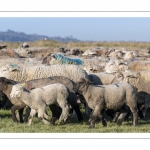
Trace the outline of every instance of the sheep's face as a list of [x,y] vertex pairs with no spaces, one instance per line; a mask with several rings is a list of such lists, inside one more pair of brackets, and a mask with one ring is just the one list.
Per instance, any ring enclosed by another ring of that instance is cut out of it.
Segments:
[[12,77],[12,73],[16,73],[15,72],[19,71],[19,66],[15,65],[7,65],[5,66],[0,68],[0,77],[7,77],[5,78],[11,79]]
[[0,77],[4,77],[9,78],[9,68],[5,66],[6,67],[1,67],[0,72]]
[[13,98],[19,98],[21,95],[23,91],[23,87],[20,85],[14,85],[12,88],[12,90],[10,94],[10,97]]
[[87,91],[89,84],[93,83],[87,80],[88,79],[81,78],[79,81],[74,84],[74,90],[76,94],[81,94],[81,95]]

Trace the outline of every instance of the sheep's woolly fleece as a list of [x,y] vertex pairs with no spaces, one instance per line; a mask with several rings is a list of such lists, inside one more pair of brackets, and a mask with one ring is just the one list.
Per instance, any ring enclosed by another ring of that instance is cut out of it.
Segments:
[[71,64],[82,65],[83,64],[82,60],[74,58],[73,60],[73,58],[69,58],[61,55],[62,54],[55,54],[55,56],[56,60],[60,62],[62,64]]

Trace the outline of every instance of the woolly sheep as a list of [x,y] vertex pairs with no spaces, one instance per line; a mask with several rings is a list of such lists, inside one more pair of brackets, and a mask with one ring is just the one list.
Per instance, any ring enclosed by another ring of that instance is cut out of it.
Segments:
[[67,99],[70,93],[68,88],[62,84],[58,83],[54,84],[52,84],[45,86],[41,88],[37,88],[30,91],[29,91],[19,84],[14,85],[10,94],[10,97],[13,98],[18,98],[31,108],[31,110],[28,125],[31,125],[33,117],[35,116],[36,112],[38,112],[38,118],[42,120],[44,124],[50,125],[50,123],[44,119],[48,119],[48,117],[45,113],[46,105],[50,105],[55,104],[62,108],[62,113],[59,119],[59,123],[63,122],[62,121],[66,122],[67,119],[69,114],[69,108],[67,103]]
[[146,116],[146,112],[148,108],[150,105],[150,83],[149,85],[150,81],[150,71],[141,71],[135,72],[127,70],[128,71],[122,72],[118,72],[116,75],[116,76],[112,82],[113,83],[119,83],[126,82],[132,85],[136,88],[138,89],[137,93],[142,92],[146,93],[145,98],[146,99],[139,99],[136,101],[140,104],[141,102],[144,106],[143,111],[144,118]]
[[[79,122],[83,120],[82,114],[81,114],[79,106],[77,102],[77,97],[74,92],[73,90],[74,82],[68,78],[61,76],[54,76],[52,77],[45,78],[39,79],[31,80],[21,83],[27,90],[30,90],[34,88],[40,88],[47,85],[55,83],[59,83],[63,84],[69,88],[70,92],[70,94],[68,98],[68,105],[69,103],[75,112],[76,112]],[[26,113],[24,120],[23,117],[23,109],[24,109],[26,105],[21,101],[17,98],[16,99],[12,99],[11,100],[10,95],[12,88],[13,84],[14,85],[19,83],[12,80],[8,79],[4,77],[0,77],[0,92],[2,92],[7,95],[7,96],[13,105],[11,108],[12,118],[14,122],[18,122],[18,118],[17,120],[16,115],[15,113],[17,109],[19,112],[20,123],[21,122],[27,122],[28,115],[29,111],[27,111],[27,115]],[[55,124],[55,122],[60,116],[62,111],[61,110],[58,106],[50,105],[50,110],[52,111],[52,115],[51,124]]]
[[146,70],[150,70],[150,62],[148,61],[135,61],[129,64],[129,70],[134,71],[139,71]]
[[[97,117],[100,117],[102,120],[103,125],[106,126],[106,123],[101,112],[104,108],[116,110],[125,106],[125,105],[129,106],[130,109],[133,115],[133,125],[137,125],[138,123],[137,104],[136,97],[136,93],[134,88],[129,84],[124,82],[125,83],[106,85],[102,85],[100,86],[96,85],[92,85],[92,84],[89,80],[82,78],[77,82],[75,84],[75,88],[77,93],[83,95],[90,108],[94,110],[90,116],[89,124],[90,122],[90,127],[94,127],[95,125],[95,121]],[[118,118],[118,120],[117,124],[120,125],[122,122],[127,113],[122,113],[122,114],[121,118]]]
[[4,50],[0,50],[0,57],[3,58],[21,58],[21,57],[18,53],[13,50],[2,49]]
[[6,66],[0,68],[0,77],[5,77],[9,79],[11,79],[15,81],[22,82],[35,79],[44,78],[51,76],[63,76],[67,77],[75,82],[76,81],[80,78],[84,77],[87,78],[88,78],[88,76],[85,70],[80,67],[76,65],[60,65],[42,66],[37,66],[22,68],[18,66],[15,65],[15,66],[6,65]]
[[71,58],[71,56],[67,57],[60,54],[50,54],[52,53],[49,54],[43,59],[42,64],[50,65],[59,64],[69,64],[82,65],[80,66],[85,65],[83,66],[90,65],[97,65],[103,63],[104,63],[108,60],[106,58],[94,59],[96,58],[89,59],[85,59],[75,58],[75,55],[74,58]]
[[106,65],[104,69],[106,73],[114,73],[120,71],[127,70],[128,68],[128,66],[124,61],[116,59],[114,60],[110,60]]

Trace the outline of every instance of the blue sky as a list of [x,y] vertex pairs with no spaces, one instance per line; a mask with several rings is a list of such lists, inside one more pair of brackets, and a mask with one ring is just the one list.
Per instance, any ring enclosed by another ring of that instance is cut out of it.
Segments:
[[128,40],[135,41],[150,41],[150,17],[132,17],[134,18],[126,17],[73,17],[40,17],[42,18],[36,17],[32,17],[34,18],[28,17],[9,17],[1,17],[0,20],[0,31],[7,31],[8,29],[13,30],[17,32],[23,32],[27,34],[35,34],[44,35],[52,37],[55,36],[59,36],[63,37],[72,35],[75,38],[82,40],[104,41],[130,41]]

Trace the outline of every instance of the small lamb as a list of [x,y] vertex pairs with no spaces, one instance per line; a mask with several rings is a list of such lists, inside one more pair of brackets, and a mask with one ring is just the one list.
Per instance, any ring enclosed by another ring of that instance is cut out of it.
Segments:
[[44,119],[48,119],[48,117],[45,113],[46,105],[50,105],[55,104],[62,108],[62,113],[59,119],[59,123],[63,122],[62,121],[66,122],[67,119],[69,114],[69,108],[67,102],[68,97],[70,93],[69,89],[64,85],[59,83],[55,83],[57,84],[52,84],[45,86],[41,88],[36,88],[30,91],[29,91],[19,84],[14,85],[10,94],[10,97],[13,98],[18,98],[31,108],[31,109],[28,126],[29,125],[31,125],[33,117],[35,116],[36,112],[38,112],[38,118],[41,119],[44,124],[50,125],[50,123],[46,120]]

